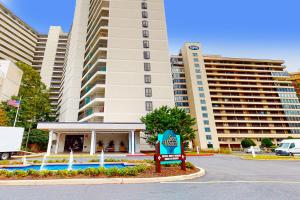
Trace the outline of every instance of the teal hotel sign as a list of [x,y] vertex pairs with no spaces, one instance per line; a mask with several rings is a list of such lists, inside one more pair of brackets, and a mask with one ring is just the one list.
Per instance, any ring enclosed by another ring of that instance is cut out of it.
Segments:
[[154,155],[154,159],[156,162],[156,170],[159,174],[161,171],[161,165],[168,164],[172,164],[181,163],[181,167],[184,171],[185,169],[185,160],[186,158],[184,152],[184,146],[182,142],[181,143],[180,135],[175,134],[173,130],[167,130],[162,134],[158,134],[158,140],[156,144],[156,154]]

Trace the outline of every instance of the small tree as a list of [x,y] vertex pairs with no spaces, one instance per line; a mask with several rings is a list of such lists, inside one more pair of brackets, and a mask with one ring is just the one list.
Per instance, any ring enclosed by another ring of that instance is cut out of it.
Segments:
[[273,144],[270,138],[265,138],[263,139],[262,139],[261,143],[261,147],[263,148],[267,147],[265,148],[269,148],[273,146]]
[[7,126],[8,124],[8,120],[7,115],[5,111],[5,110],[0,107],[0,126]]
[[24,135],[23,142],[25,144],[27,140],[28,139],[28,144],[37,144],[39,146],[40,150],[45,150],[47,149],[48,141],[48,133],[44,131],[35,129],[30,132],[30,137],[28,138],[28,131],[26,131]]
[[244,148],[248,148],[252,146],[256,146],[255,142],[249,138],[246,138],[242,140],[241,143],[242,147]]
[[158,109],[156,109],[140,119],[146,125],[145,138],[147,142],[152,145],[155,145],[158,135],[163,133],[167,130],[171,130],[180,135],[181,141],[185,142],[193,140],[195,137],[195,131],[193,127],[196,123],[196,119],[192,117],[183,110],[176,107],[174,108],[170,108],[166,106],[163,106]]

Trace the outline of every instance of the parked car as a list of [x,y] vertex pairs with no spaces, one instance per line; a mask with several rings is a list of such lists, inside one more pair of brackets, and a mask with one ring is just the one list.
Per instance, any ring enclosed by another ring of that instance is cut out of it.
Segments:
[[257,153],[262,153],[262,150],[258,147],[250,147],[250,148],[245,149],[244,152],[247,153],[252,153],[252,148],[253,148],[254,152]]
[[12,155],[20,151],[24,132],[24,128],[6,127],[0,127],[0,160],[5,160],[9,159]]
[[279,145],[279,147],[275,149],[275,154],[278,155],[287,156],[291,156],[295,154],[300,154],[300,139],[291,139],[287,140],[283,140]]

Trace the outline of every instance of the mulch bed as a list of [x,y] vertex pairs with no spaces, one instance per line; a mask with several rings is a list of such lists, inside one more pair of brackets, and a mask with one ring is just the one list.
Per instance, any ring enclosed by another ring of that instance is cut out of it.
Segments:
[[97,176],[85,176],[80,174],[80,175],[70,177],[66,176],[67,177],[54,176],[43,178],[30,176],[24,177],[13,177],[9,178],[1,176],[0,175],[0,180],[42,180],[61,179],[84,179],[103,178],[145,178],[164,177],[185,175],[187,175],[195,173],[199,171],[200,170],[196,168],[194,169],[188,169],[188,167],[186,171],[182,171],[180,167],[166,167],[162,166],[161,171],[161,173],[156,173],[155,170],[155,166],[152,166],[151,169],[139,174],[140,175],[134,176],[117,176],[109,177],[103,174],[101,174]]
[[194,169],[188,169],[187,167],[187,171],[182,171],[180,167],[163,167],[162,165],[161,172],[162,173],[156,173],[155,170],[155,166],[153,166],[152,169],[145,172],[135,177],[142,178],[160,177],[176,176],[183,175],[187,175],[195,173],[199,171],[200,170],[196,168]]

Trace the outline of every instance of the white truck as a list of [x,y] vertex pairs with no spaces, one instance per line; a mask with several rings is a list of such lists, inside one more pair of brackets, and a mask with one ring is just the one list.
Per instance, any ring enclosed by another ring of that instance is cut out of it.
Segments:
[[276,156],[277,155],[282,155],[291,156],[296,154],[300,154],[300,139],[287,139],[282,141],[281,141],[278,148],[275,149]]
[[23,140],[24,128],[10,127],[0,127],[0,160],[6,160],[10,158],[13,154],[18,152],[21,150],[22,140]]

